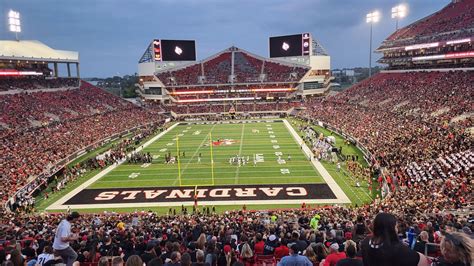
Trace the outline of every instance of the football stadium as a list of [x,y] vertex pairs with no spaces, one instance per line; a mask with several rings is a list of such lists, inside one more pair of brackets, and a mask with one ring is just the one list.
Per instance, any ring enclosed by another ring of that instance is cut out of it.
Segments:
[[[0,128],[1,142],[0,165],[0,264],[5,265],[98,265],[165,266],[336,265],[474,265],[474,145],[474,0],[453,0],[433,3],[436,11],[411,18],[408,24],[403,19],[411,12],[410,1],[383,11],[376,10],[360,15],[370,32],[370,46],[366,53],[354,49],[351,53],[368,54],[369,66],[356,74],[351,69],[335,70],[332,66],[344,53],[333,48],[326,50],[316,28],[265,36],[266,55],[223,42],[219,50],[210,51],[208,38],[154,36],[148,39],[128,38],[138,52],[135,61],[124,63],[136,69],[131,88],[134,97],[124,97],[125,78],[118,82],[120,91],[118,95],[107,89],[111,82],[82,77],[81,71],[91,73],[84,66],[103,63],[97,55],[96,62],[83,61],[83,50],[47,44],[48,37],[31,41],[24,29],[37,22],[23,17],[20,3],[5,4],[4,16],[9,38],[0,41]],[[373,41],[376,24],[391,17],[397,28],[379,44]],[[355,81],[341,87],[340,74]],[[68,38],[75,42],[74,24]],[[34,16],[38,23],[47,18]]]

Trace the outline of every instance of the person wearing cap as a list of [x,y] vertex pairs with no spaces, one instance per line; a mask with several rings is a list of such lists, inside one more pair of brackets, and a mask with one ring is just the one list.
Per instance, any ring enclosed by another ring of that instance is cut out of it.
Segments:
[[74,262],[77,258],[78,254],[71,248],[69,243],[78,240],[78,235],[71,233],[71,223],[75,223],[80,217],[79,212],[73,212],[67,216],[67,218],[62,220],[58,226],[55,235],[53,244],[53,248],[56,254],[62,257],[64,263],[68,266],[72,266]]
[[276,237],[273,233],[272,235],[270,235],[265,243],[264,248],[264,255],[273,255],[275,251],[275,249],[278,245],[278,242]]
[[330,253],[323,262],[322,265],[325,266],[335,266],[339,260],[346,258],[346,254],[343,252],[339,252],[339,244],[335,242],[336,243],[332,243],[329,248],[330,252]]
[[299,255],[298,253],[299,251],[297,246],[293,244],[290,248],[290,255],[284,257],[278,262],[277,266],[292,266],[296,265],[301,266],[313,266],[313,263],[305,256]]

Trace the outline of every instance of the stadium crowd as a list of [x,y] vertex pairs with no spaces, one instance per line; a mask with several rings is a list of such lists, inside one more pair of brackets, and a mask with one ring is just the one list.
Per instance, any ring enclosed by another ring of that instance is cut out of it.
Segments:
[[[171,86],[177,86],[201,84],[221,84],[245,82],[297,82],[308,72],[309,68],[282,64],[277,62],[258,58],[243,51],[238,50],[238,48],[231,48],[228,50],[237,49],[234,53],[234,72],[232,70],[232,51],[225,51],[203,62],[197,63],[175,70],[160,73],[156,76],[166,85]],[[234,73],[234,79],[229,78],[230,74]]]
[[306,103],[309,111],[301,115],[307,119],[318,120],[334,125],[355,138],[372,153],[374,159],[383,167],[390,169],[393,173],[393,177],[399,184],[410,185],[422,181],[444,179],[454,176],[464,179],[472,178],[472,170],[474,166],[474,158],[471,151],[472,145],[469,129],[473,126],[472,113],[474,108],[472,104],[474,77],[473,72],[441,72],[385,73],[379,74],[354,86],[343,93],[323,99],[312,99]]
[[181,114],[195,114],[216,113],[231,112],[233,108],[234,112],[262,112],[283,111],[287,111],[291,108],[300,106],[302,104],[299,102],[289,102],[283,101],[281,102],[266,102],[260,103],[256,102],[250,103],[239,102],[232,104],[228,103],[228,104],[217,103],[211,104],[208,103],[204,104],[177,104],[173,105],[165,106],[165,108]]
[[[63,214],[41,214],[31,215],[7,214],[1,218],[0,249],[0,263],[8,259],[14,263],[17,258],[21,263],[12,265],[46,265],[37,260],[40,255],[48,252],[50,263],[61,261],[70,266],[76,260],[84,265],[109,265],[108,260],[120,257],[129,265],[136,259],[147,265],[263,265],[317,265],[425,265],[425,252],[441,265],[470,265],[473,261],[473,218],[445,211],[451,207],[447,197],[421,198],[409,193],[401,193],[392,198],[377,201],[370,205],[352,208],[334,206],[311,209],[307,207],[299,209],[265,212],[245,211],[227,211],[221,214],[210,212],[209,206],[199,206],[191,213],[187,213],[183,206],[181,214],[171,209],[168,214],[160,216],[152,212],[84,214],[80,218],[77,213]],[[60,249],[54,236],[62,233],[57,227],[62,227],[64,216],[71,225],[67,240],[72,252],[51,252],[51,246]],[[427,243],[441,244],[440,250],[433,246],[428,249]]]
[[163,122],[163,117],[155,112],[135,106],[117,97],[111,95],[83,81],[80,89],[55,92],[22,93],[7,95],[0,95],[0,108],[2,112],[0,123],[1,129],[0,182],[1,203],[3,207],[8,198],[36,177],[55,170],[57,164],[72,155],[84,149],[99,146],[106,139],[123,132],[152,123]]
[[42,76],[33,76],[29,77],[0,77],[0,91],[17,90],[34,90],[39,89],[58,88],[79,87],[79,80],[76,78],[58,78],[46,79]]
[[[39,176],[31,182],[19,190],[17,192],[13,202],[9,201],[8,204],[9,209],[18,212],[35,212],[35,197],[43,197],[47,200],[50,195],[62,190],[69,184],[75,181],[91,170],[102,169],[108,166],[130,158],[127,158],[127,154],[135,150],[139,145],[141,141],[150,136],[156,134],[158,130],[162,130],[161,123],[156,123],[137,129],[132,135],[127,137],[119,142],[114,144],[104,152],[86,160],[71,166],[65,166],[52,176],[50,175]],[[50,190],[47,189],[50,185]]]

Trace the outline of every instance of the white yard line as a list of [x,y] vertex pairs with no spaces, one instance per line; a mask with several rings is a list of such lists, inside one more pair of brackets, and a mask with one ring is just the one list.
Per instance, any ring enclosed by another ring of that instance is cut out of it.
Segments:
[[[209,134],[208,133],[200,144],[198,148],[198,150],[197,148],[189,161],[188,161],[181,171],[181,177],[185,171],[194,158],[199,152],[201,148],[205,142],[208,138]],[[176,178],[172,185],[175,186],[176,184],[179,180],[180,179]],[[210,134],[216,125],[215,123],[210,130],[209,132]],[[212,143],[209,144],[212,145]]]
[[[341,189],[323,166],[317,161],[311,159],[311,162],[321,175],[326,183],[330,188],[337,198],[338,199],[310,199],[304,201],[308,204],[341,204],[350,203],[350,201]],[[184,200],[181,202],[160,202],[128,203],[98,204],[88,204],[72,205],[69,207],[76,209],[113,208],[134,208],[182,206],[182,204],[187,205],[192,205],[194,201],[188,201]],[[119,166],[122,162],[118,163],[118,164],[110,166],[69,193],[45,209],[50,210],[66,210],[69,206],[63,204],[82,190],[89,186]],[[221,205],[266,204],[275,204],[275,200],[234,200],[230,201],[201,201],[199,202],[201,206]],[[296,132],[286,120],[282,120],[293,137],[302,148],[304,153],[312,159],[312,154],[310,150]],[[177,123],[153,138],[137,149],[138,152],[160,138],[179,124]],[[278,204],[301,204],[301,199],[296,200],[278,200]],[[204,139],[200,146],[201,147],[206,139]],[[197,150],[191,159],[198,153]]]
[[[45,210],[56,209],[60,206],[64,206],[63,204],[84,189],[115,169],[125,161],[125,160],[115,164],[114,164],[106,168],[96,175],[79,186],[67,194],[57,201],[46,208]],[[134,151],[140,151],[159,139],[180,124],[175,122],[175,124],[146,142]],[[128,157],[131,153],[127,154]]]
[[[112,180],[102,181],[98,180],[100,181],[96,181],[96,183],[103,183],[101,184],[108,183],[121,183],[126,182],[123,180]],[[268,180],[270,178],[267,176],[247,176],[244,178],[249,179],[264,179]],[[141,182],[147,181],[147,180],[151,181],[154,179],[145,179],[139,180],[135,179],[131,179],[126,181],[128,183]],[[271,177],[271,179],[288,179],[288,177],[286,176],[274,176],[276,177]],[[293,176],[296,178],[314,178],[314,175],[309,175],[307,176]],[[234,177],[222,177],[218,179],[221,180],[233,180],[236,178]],[[165,178],[161,179],[161,178],[158,180],[163,181],[173,181],[176,179],[174,178]],[[163,185],[156,185],[158,186],[152,186],[154,187],[158,187]],[[274,171],[270,171],[272,172],[265,172],[268,173],[274,173]],[[314,169],[310,171],[314,174]],[[140,177],[143,177],[143,174],[140,174]],[[312,184],[316,183],[313,180]],[[297,183],[302,185],[302,182]]]
[[[240,141],[239,154],[237,155],[241,156],[242,149],[243,145],[244,135],[245,123],[242,124],[241,139]],[[237,167],[235,178],[235,180],[234,184],[238,184],[239,175],[240,167]]]
[[301,147],[303,151],[310,160],[313,165],[321,175],[325,181],[331,189],[337,198],[344,203],[351,203],[351,201],[324,167],[318,160],[313,159],[313,154],[309,147],[305,143],[286,119],[283,119],[283,122],[289,131],[290,133]]

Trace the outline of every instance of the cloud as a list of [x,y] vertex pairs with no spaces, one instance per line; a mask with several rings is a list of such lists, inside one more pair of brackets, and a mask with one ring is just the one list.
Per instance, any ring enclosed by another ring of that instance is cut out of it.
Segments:
[[[0,10],[14,9],[21,12],[23,25],[22,39],[37,39],[57,49],[80,51],[82,76],[108,76],[117,73],[136,73],[138,59],[153,38],[174,39],[197,39],[197,58],[205,58],[232,45],[234,45],[263,56],[268,56],[268,36],[307,32],[311,32],[331,54],[333,67],[358,66],[367,65],[368,45],[368,28],[364,21],[365,14],[375,8],[381,9],[384,17],[374,29],[374,48],[394,30],[394,23],[388,15],[392,6],[399,3],[399,0],[300,0],[296,1],[282,0],[73,0],[67,1],[55,0],[0,0]],[[439,9],[450,1],[414,0],[410,3],[410,14],[400,24],[406,25]],[[2,38],[13,37],[3,26],[0,30]],[[0,13],[0,20],[5,20],[4,14]]]

